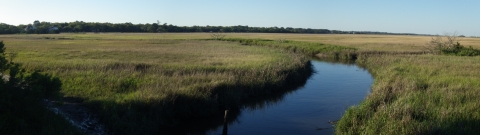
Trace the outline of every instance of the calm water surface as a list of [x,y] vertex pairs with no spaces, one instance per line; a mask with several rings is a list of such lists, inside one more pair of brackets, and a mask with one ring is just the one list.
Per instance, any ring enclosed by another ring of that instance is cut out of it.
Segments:
[[[228,134],[233,135],[260,134],[271,134],[279,135],[283,134],[287,135],[294,134],[333,134],[334,130],[332,126],[327,122],[332,121],[336,121],[340,119],[342,115],[349,106],[355,105],[362,101],[369,92],[373,79],[371,75],[364,69],[360,68],[353,64],[343,64],[312,60],[313,67],[316,71],[302,88],[285,95],[281,101],[271,102],[264,102],[262,107],[257,107],[253,109],[248,107],[242,110],[236,120],[228,125]],[[213,135],[221,135],[225,128],[221,126],[215,129],[206,131],[206,134]]]

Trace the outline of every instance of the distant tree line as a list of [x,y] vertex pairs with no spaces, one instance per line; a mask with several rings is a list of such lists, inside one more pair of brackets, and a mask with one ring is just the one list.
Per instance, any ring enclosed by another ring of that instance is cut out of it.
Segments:
[[20,33],[35,34],[60,33],[61,32],[127,32],[146,33],[169,32],[224,32],[228,33],[233,32],[241,32],[264,33],[300,33],[323,34],[385,34],[408,35],[416,35],[409,33],[391,33],[381,32],[359,31],[345,31],[322,29],[301,28],[283,27],[252,27],[239,25],[235,26],[178,26],[170,24],[157,22],[158,23],[134,24],[129,22],[123,23],[109,23],[87,22],[80,21],[60,23],[42,22],[36,21],[32,24],[15,26],[2,23],[0,23],[0,34],[16,34]]
[[0,34],[13,34],[20,33],[22,32],[20,26],[9,25],[4,23],[0,23]]
[[[90,22],[77,21],[73,22],[57,23],[43,22],[39,22],[32,24],[24,25],[20,25],[16,26],[3,23],[0,24],[0,34],[10,34],[25,33],[44,34],[48,33],[69,32],[143,32],[141,33],[150,32],[150,33],[157,32],[247,32],[270,33],[320,33],[325,34],[330,33],[330,30],[324,29],[311,29],[285,27],[258,27],[240,26],[242,25],[234,26],[178,26],[170,24],[165,23],[161,24],[160,22],[156,23],[138,24],[133,24],[129,22],[123,23],[102,23]],[[54,31],[49,31],[50,27],[55,27],[59,29]],[[35,25],[35,29],[31,28]]]

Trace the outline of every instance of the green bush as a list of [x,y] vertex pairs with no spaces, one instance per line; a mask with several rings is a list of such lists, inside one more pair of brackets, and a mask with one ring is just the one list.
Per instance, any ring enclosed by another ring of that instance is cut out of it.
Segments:
[[476,56],[480,55],[480,50],[474,49],[471,46],[467,48],[461,45],[457,41],[457,44],[452,47],[448,48],[442,48],[441,51],[444,54],[448,55],[465,56]]
[[480,50],[476,49],[473,49],[471,46],[467,48],[461,45],[458,41],[459,41],[458,36],[457,37],[456,33],[451,34],[447,33],[443,35],[445,36],[438,36],[432,37],[431,41],[427,44],[428,46],[426,49],[435,54],[455,55],[458,56],[476,56],[480,55]]
[[458,56],[476,56],[480,55],[480,50],[476,49],[474,49],[470,46],[469,48],[463,48],[459,50],[456,54]]

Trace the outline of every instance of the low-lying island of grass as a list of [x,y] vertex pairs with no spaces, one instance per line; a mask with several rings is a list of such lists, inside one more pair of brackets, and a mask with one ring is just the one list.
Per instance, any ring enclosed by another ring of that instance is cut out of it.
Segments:
[[214,116],[226,109],[236,109],[249,98],[267,95],[286,89],[289,85],[306,80],[312,71],[307,57],[301,54],[269,48],[253,46],[243,46],[238,43],[221,41],[176,40],[153,37],[137,39],[138,35],[133,34],[126,38],[116,39],[115,35],[108,36],[89,34],[78,37],[74,34],[59,35],[14,35],[10,37],[2,37],[9,52],[17,53],[14,62],[21,63],[23,67],[29,70],[37,70],[48,73],[61,79],[62,85],[61,93],[66,97],[71,97],[83,100],[83,104],[101,115],[109,133],[115,134],[144,133],[148,134],[155,133],[162,129],[181,124],[183,120]]

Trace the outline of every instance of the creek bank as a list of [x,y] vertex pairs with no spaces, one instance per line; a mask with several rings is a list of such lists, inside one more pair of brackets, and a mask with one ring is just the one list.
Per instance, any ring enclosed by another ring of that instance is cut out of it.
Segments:
[[83,105],[83,101],[80,99],[68,97],[64,97],[61,101],[62,102],[57,101],[53,101],[45,99],[43,101],[44,105],[50,110],[54,112],[56,114],[58,114],[62,116],[73,125],[78,128],[85,133],[92,135],[106,135],[105,126],[99,122],[99,115],[93,112],[88,109]]

